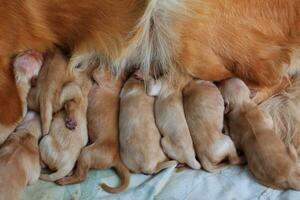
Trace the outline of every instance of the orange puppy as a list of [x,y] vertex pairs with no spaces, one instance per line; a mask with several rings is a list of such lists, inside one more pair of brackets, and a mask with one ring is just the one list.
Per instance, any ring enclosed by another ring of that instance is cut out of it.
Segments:
[[241,163],[234,145],[229,136],[222,134],[224,110],[224,103],[222,95],[216,86],[211,82],[198,80],[196,81],[192,80],[183,90],[183,100],[185,115],[193,141],[196,153],[204,169],[211,172],[217,171],[222,169],[230,164],[237,164]]
[[[63,107],[66,102],[71,100],[81,95],[81,91],[74,84],[75,75],[73,71],[67,69],[67,60],[58,50],[54,54],[47,55],[45,62],[37,80],[36,87],[31,88],[28,98],[28,107],[33,110],[40,111],[41,115],[42,122],[43,128],[43,134],[47,134],[52,120],[52,114],[59,111]],[[67,128],[74,129],[75,120],[67,116],[66,123]]]
[[143,80],[138,80],[133,76],[127,80],[121,92],[120,97],[119,133],[120,149],[121,159],[132,172],[138,173],[153,174],[158,172],[177,163],[176,161],[168,161],[168,159],[164,153],[160,145],[161,137],[158,128],[156,127],[153,110],[154,102],[154,98],[147,95],[145,89]]
[[241,80],[234,78],[220,83],[220,89],[227,105],[228,113],[227,113],[229,132],[236,146],[244,152],[248,165],[249,169],[256,178],[263,184],[270,187],[280,189],[291,189],[300,190],[300,170],[298,166],[298,158],[296,150],[293,146],[285,146],[276,133],[275,134],[273,121],[270,115],[262,110],[254,103],[249,99],[250,92],[246,85]]
[[39,117],[36,113],[28,112],[24,120],[14,133],[11,134],[5,143],[1,146],[0,153],[0,200],[20,200],[23,192],[26,186],[32,184],[38,180],[41,170],[39,157],[38,144],[39,137],[41,136],[41,122]]
[[[88,141],[87,124],[86,114],[87,110],[88,102],[88,94],[91,88],[92,84],[90,76],[90,69],[76,74],[76,78],[75,85],[78,84],[75,90],[78,90],[78,86],[82,94],[70,101],[65,104],[65,110],[62,110],[55,114],[52,122],[50,128],[49,134],[43,137],[39,145],[40,149],[41,159],[51,170],[56,170],[53,174],[43,174],[39,177],[43,180],[50,181],[55,181],[60,179],[64,177],[71,172],[73,168],[80,153],[82,147],[86,145]],[[70,130],[65,126],[65,122],[64,120],[66,116],[70,116],[73,119],[78,123],[74,130]]]
[[105,169],[113,167],[116,169],[122,179],[122,184],[116,188],[112,188],[103,183],[102,186],[104,190],[112,193],[122,192],[128,187],[130,176],[129,171],[121,160],[119,153],[118,128],[119,102],[119,95],[123,82],[122,78],[116,79],[110,70],[105,68],[101,69],[96,69],[93,74],[93,77],[96,82],[93,86],[89,94],[89,100],[87,112],[88,131],[90,140],[92,144],[82,149],[82,150],[78,159],[76,167],[72,175],[59,180],[57,183],[62,185],[81,182],[84,181],[90,168],[97,169]]
[[179,74],[175,74],[176,79],[170,81],[163,78],[156,80],[149,78],[147,86],[147,91],[148,95],[157,96],[155,102],[154,110],[156,123],[162,135],[161,144],[164,151],[170,158],[176,160],[180,163],[185,163],[190,167],[194,169],[199,169],[202,167],[196,159],[195,151],[193,147],[193,143],[187,122],[185,116],[183,105],[183,101],[182,90],[184,87],[191,79],[190,77],[182,76]]

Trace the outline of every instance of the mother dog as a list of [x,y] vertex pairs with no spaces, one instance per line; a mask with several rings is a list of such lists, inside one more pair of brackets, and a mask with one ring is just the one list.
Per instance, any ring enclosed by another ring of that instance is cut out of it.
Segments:
[[69,66],[70,70],[79,66],[81,62],[97,57],[117,69],[135,64],[142,66],[145,74],[167,72],[176,68],[197,78],[218,81],[234,76],[240,77],[250,86],[257,88],[267,88],[272,90],[280,84],[284,76],[297,70],[293,64],[299,55],[300,37],[300,0],[225,0],[100,0],[87,0],[83,1],[63,0],[9,0],[0,0],[0,113],[0,126],[8,126],[22,118],[20,98],[15,83],[10,62],[12,56],[21,51],[28,49],[34,49],[45,52],[59,46],[70,51],[71,55]]

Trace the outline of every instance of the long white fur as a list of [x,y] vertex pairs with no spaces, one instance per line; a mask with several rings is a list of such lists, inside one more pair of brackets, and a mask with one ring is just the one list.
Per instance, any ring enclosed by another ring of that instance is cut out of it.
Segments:
[[[179,33],[175,29],[175,24],[180,20],[185,20],[188,13],[186,5],[186,0],[149,0],[147,8],[144,14],[139,21],[136,26],[128,35],[128,45],[120,54],[111,64],[116,72],[121,72],[125,67],[137,64],[141,66],[145,75],[149,74],[150,68],[153,66],[159,66],[164,71],[168,71],[174,69],[173,56],[179,44],[177,41],[179,37]],[[90,51],[89,53],[83,52],[75,52],[70,61],[69,67],[73,68],[80,63],[93,57],[100,55],[95,51]],[[102,57],[100,58],[104,62],[111,62]]]
[[161,67],[167,67],[168,69],[163,70],[169,70],[169,68],[173,66],[173,62],[172,57],[178,47],[178,34],[174,29],[174,25],[176,21],[184,19],[186,12],[186,8],[185,4],[183,0],[151,0],[143,16],[140,20],[136,27],[135,31],[139,33],[137,40],[129,46],[125,54],[124,58],[121,57],[121,59],[125,59],[135,63],[141,64],[141,65],[146,75],[148,73],[152,64],[157,65]]

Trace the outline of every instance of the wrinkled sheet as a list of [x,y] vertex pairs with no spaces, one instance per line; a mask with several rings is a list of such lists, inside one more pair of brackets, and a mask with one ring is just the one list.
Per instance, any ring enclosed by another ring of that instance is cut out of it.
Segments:
[[300,192],[290,190],[286,191],[274,190],[260,185],[251,175],[246,167],[231,167],[218,173],[208,173],[202,170],[199,171],[187,169],[178,171],[173,167],[161,172],[154,176],[147,176],[139,174],[132,174],[131,179],[130,188],[125,192],[120,194],[114,195],[104,192],[98,185],[104,182],[112,186],[119,185],[119,180],[113,170],[94,171],[90,171],[89,175],[86,181],[80,184],[73,185],[64,187],[55,185],[54,183],[39,181],[35,184],[27,188],[23,196],[23,200],[87,200],[96,200],[100,199],[111,200],[184,200],[235,200],[251,199],[268,200],[283,200],[288,199],[295,200],[300,199]]

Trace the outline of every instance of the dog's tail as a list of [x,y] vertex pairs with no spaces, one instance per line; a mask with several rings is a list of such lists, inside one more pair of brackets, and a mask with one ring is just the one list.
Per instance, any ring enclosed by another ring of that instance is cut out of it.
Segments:
[[72,169],[73,166],[72,166],[66,165],[68,166],[59,169],[55,172],[51,174],[42,174],[40,175],[40,179],[45,181],[49,181],[53,182],[58,180],[68,175],[68,174]]
[[106,191],[106,192],[113,193],[117,193],[122,192],[127,189],[130,181],[130,173],[128,169],[120,159],[118,159],[115,166],[114,167],[119,175],[121,180],[121,185],[119,187],[113,188],[104,183],[102,184],[101,185],[102,189]]
[[274,122],[275,131],[281,138],[287,146],[292,144],[297,148],[297,134],[300,134],[300,73],[297,73],[291,77],[291,83],[286,89],[282,91],[277,95],[272,97],[259,105],[259,107],[270,114]]

